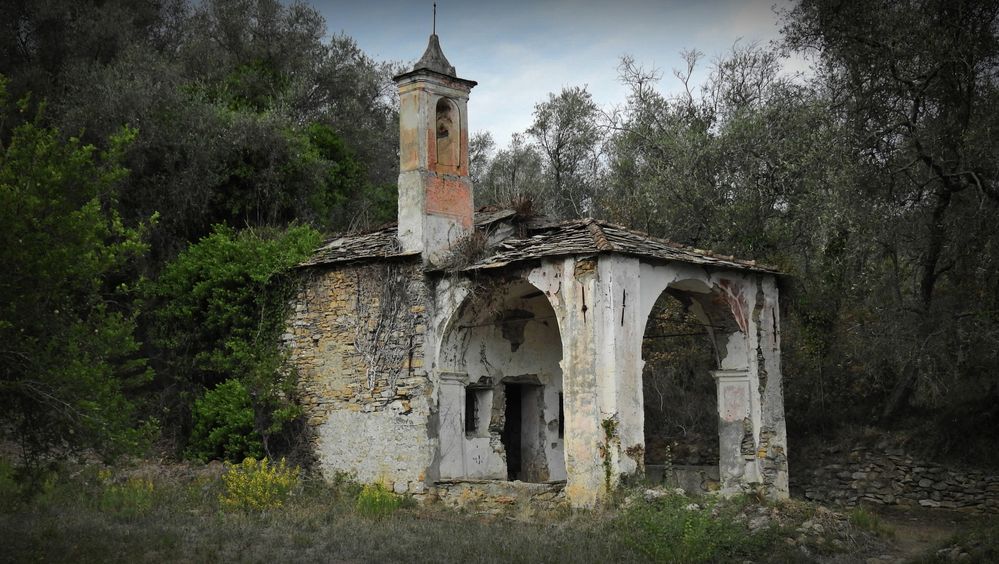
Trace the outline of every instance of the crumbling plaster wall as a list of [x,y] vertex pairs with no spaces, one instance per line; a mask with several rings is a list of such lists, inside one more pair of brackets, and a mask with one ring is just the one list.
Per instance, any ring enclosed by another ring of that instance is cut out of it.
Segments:
[[283,338],[291,365],[298,371],[300,393],[317,462],[326,477],[345,472],[363,482],[383,481],[399,492],[422,493],[437,446],[433,422],[433,389],[423,362],[429,292],[419,260],[403,262],[346,265],[305,271]]
[[[467,292],[452,293],[447,287],[454,281],[439,285],[437,296],[438,311],[452,310],[454,314],[444,322],[439,352],[434,364],[440,376],[440,476],[444,478],[507,479],[507,454],[501,438],[506,420],[505,384],[519,383],[537,386],[538,401],[524,405],[523,428],[525,440],[535,451],[524,457],[534,465],[527,473],[532,481],[565,480],[565,466],[561,439],[559,435],[559,395],[562,391],[560,363],[562,347],[555,316],[548,302],[536,288],[521,280],[501,278]],[[465,396],[477,389],[488,389],[488,405],[479,406],[489,412],[483,419],[488,423],[473,433],[466,432],[464,425]]]
[[[715,334],[720,368],[719,386],[737,385],[743,394],[719,393],[721,457],[720,466],[723,492],[734,493],[754,482],[760,484],[769,496],[787,497],[786,437],[784,428],[779,357],[779,323],[776,285],[771,275],[707,269],[685,264],[654,264],[613,253],[594,257],[572,257],[546,261],[526,274],[529,281],[544,292],[554,308],[563,338],[562,374],[565,393],[565,447],[568,481],[565,494],[573,505],[592,506],[617,485],[622,476],[643,474],[644,434],[641,345],[648,316],[660,294],[668,288],[689,295],[695,312],[707,318],[720,304],[729,310],[732,330]],[[723,416],[725,398],[737,399],[733,402],[726,420]]]

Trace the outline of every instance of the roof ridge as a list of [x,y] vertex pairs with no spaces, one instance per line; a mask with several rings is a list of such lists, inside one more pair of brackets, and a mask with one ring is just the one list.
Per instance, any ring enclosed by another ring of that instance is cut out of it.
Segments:
[[608,241],[606,234],[598,221],[592,218],[588,218],[586,222],[587,227],[591,235],[598,250],[603,251],[612,251],[616,250],[615,246]]

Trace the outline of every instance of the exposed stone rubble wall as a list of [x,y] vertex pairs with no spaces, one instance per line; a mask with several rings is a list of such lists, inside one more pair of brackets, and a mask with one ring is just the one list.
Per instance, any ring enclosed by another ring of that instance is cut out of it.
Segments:
[[292,366],[298,371],[300,396],[305,411],[313,448],[320,468],[327,477],[344,472],[363,482],[382,481],[399,493],[423,493],[436,446],[431,427],[432,387],[424,363],[424,342],[428,294],[418,259],[406,262],[350,265],[307,271],[295,300],[283,339]]
[[794,489],[803,492],[806,498],[814,501],[852,506],[861,503],[896,505],[919,505],[925,507],[962,508],[999,513],[999,477],[974,470],[960,470],[924,462],[907,455],[899,449],[882,449],[858,447],[851,450],[844,461],[832,462],[833,457],[843,458],[842,453],[825,453],[813,469],[796,471],[792,484]]
[[559,510],[567,505],[563,482],[535,483],[497,481],[493,480],[455,480],[455,481],[438,481],[427,493],[428,498],[438,501],[449,507],[458,508],[487,513],[501,513],[514,508],[535,512],[549,512]]

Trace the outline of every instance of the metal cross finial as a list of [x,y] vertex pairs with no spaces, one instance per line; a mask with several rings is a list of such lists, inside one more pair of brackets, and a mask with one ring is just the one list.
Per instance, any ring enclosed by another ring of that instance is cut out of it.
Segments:
[[436,8],[437,6],[435,1],[433,4],[433,33],[435,36],[436,32]]

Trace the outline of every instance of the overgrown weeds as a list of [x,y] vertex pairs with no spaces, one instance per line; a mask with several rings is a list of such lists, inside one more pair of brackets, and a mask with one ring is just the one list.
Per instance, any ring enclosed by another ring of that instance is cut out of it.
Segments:
[[355,508],[360,514],[377,519],[382,518],[396,511],[402,504],[402,498],[391,491],[384,485],[380,481],[376,483],[363,486],[356,500]]
[[130,516],[140,515],[150,511],[153,506],[155,496],[157,492],[151,479],[138,477],[131,477],[121,482],[115,483],[111,470],[102,470],[99,475],[104,487],[99,499],[99,505],[102,510]]
[[446,272],[457,272],[470,266],[483,257],[487,249],[488,241],[488,235],[483,231],[474,229],[453,242],[447,254],[441,258],[436,266]]
[[219,500],[223,508],[242,510],[262,510],[279,508],[286,502],[299,483],[300,468],[296,467],[288,467],[284,458],[275,464],[264,458],[259,461],[249,456],[239,465],[226,464],[226,471],[222,478],[226,490],[220,495]]
[[932,564],[957,561],[971,563],[990,563],[999,562],[999,516],[992,515],[981,519],[971,526],[966,528],[929,552],[922,557],[914,560],[912,564]]
[[850,524],[854,527],[863,530],[871,532],[879,536],[891,538],[895,536],[895,531],[889,526],[883,523],[878,515],[870,511],[862,506],[858,506],[851,510],[848,515]]
[[[623,491],[625,503],[598,511],[574,511],[556,514],[529,513],[513,508],[506,513],[491,515],[456,511],[392,493],[386,484],[362,486],[343,475],[330,480],[300,474],[286,464],[255,461],[241,465],[201,464],[160,465],[143,462],[131,467],[66,467],[49,481],[44,493],[28,498],[21,495],[12,472],[0,463],[0,530],[4,531],[5,548],[0,561],[214,561],[223,559],[241,561],[342,561],[607,562],[773,562],[806,561],[818,548],[804,541],[789,545],[787,535],[797,536],[803,519],[824,524],[828,533],[832,523],[818,519],[813,505],[802,502],[759,506],[747,495],[735,499],[691,498],[674,493],[653,500]],[[752,523],[763,518],[763,527]]]
[[772,527],[762,531],[751,532],[735,519],[740,509],[740,503],[709,498],[697,500],[672,492],[668,492],[663,496],[649,501],[633,503],[625,509],[617,524],[627,542],[648,558],[657,562],[694,563],[757,559],[767,554],[776,541],[776,529]]

